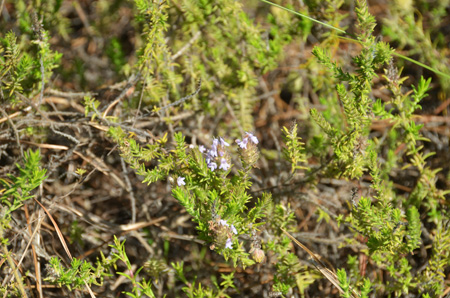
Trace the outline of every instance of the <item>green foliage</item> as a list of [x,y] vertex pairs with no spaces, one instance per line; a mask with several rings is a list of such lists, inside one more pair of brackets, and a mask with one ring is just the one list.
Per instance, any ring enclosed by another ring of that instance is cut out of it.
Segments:
[[[171,87],[180,82],[180,77],[177,78],[175,73],[170,71],[172,63],[166,56],[170,51],[164,39],[167,29],[168,5],[163,2],[159,3],[140,0],[135,1],[138,12],[138,21],[143,22],[143,36],[145,40],[144,47],[139,50],[139,59],[138,66],[145,80],[144,91],[149,100],[156,103],[160,102],[166,90]],[[156,80],[155,75],[161,76],[164,80]]]
[[110,43],[106,50],[106,53],[114,66],[116,72],[120,72],[126,63],[125,58],[125,56],[121,45],[118,39],[116,38],[112,38],[114,39],[111,39]]
[[289,289],[296,285],[296,276],[291,273],[296,273],[303,269],[305,269],[300,266],[298,257],[292,253],[287,253],[279,257],[279,263],[276,264],[277,270],[277,274],[274,278],[274,283],[273,287],[274,291],[279,292],[285,295]]
[[341,297],[348,298],[352,297],[351,288],[349,283],[347,279],[347,275],[344,269],[339,269],[336,274],[341,287],[343,291],[343,293],[341,293]]
[[[401,83],[405,80],[399,78],[398,72],[391,67],[386,72],[385,78],[391,91],[394,95],[392,100],[382,104],[378,100],[376,114],[385,119],[389,119],[393,124],[392,130],[397,130],[397,134],[402,137],[395,139],[394,146],[398,146],[402,143],[405,143],[407,148],[407,155],[410,156],[410,163],[405,165],[404,168],[412,166],[416,168],[420,174],[419,179],[408,200],[408,205],[413,205],[418,208],[423,204],[428,210],[435,211],[438,206],[438,201],[445,198],[443,197],[450,192],[436,189],[436,176],[440,169],[432,169],[428,166],[426,160],[435,153],[423,154],[423,147],[417,144],[422,141],[428,141],[420,134],[420,130],[424,125],[416,125],[413,119],[413,112],[421,108],[419,103],[427,94],[431,81],[430,79],[425,80],[422,76],[417,87],[413,86],[413,92],[405,95],[401,90]],[[396,114],[395,110],[402,111]],[[437,217],[430,220],[436,221]]]
[[167,265],[163,259],[155,257],[154,257],[145,263],[144,268],[145,272],[154,280],[159,280],[165,273],[169,272],[169,269]]
[[[316,110],[311,110],[311,116],[327,135],[333,148],[334,153],[330,167],[332,172],[345,177],[358,178],[368,169],[372,177],[372,187],[376,192],[375,196],[376,202],[372,203],[372,198],[361,197],[358,203],[353,206],[351,214],[345,218],[355,231],[367,238],[368,256],[380,266],[386,266],[394,280],[385,285],[385,291],[398,294],[405,293],[416,287],[420,277],[412,274],[410,261],[401,255],[411,253],[421,245],[421,223],[418,209],[424,207],[429,211],[429,219],[438,222],[438,201],[443,199],[448,192],[439,190],[435,187],[436,175],[440,169],[430,169],[425,162],[433,153],[424,154],[419,142],[428,141],[419,133],[423,125],[417,125],[412,114],[421,108],[420,103],[427,94],[431,80],[421,78],[417,87],[412,87],[412,92],[404,94],[401,89],[402,82],[396,70],[389,61],[392,51],[385,43],[378,42],[371,36],[374,26],[374,18],[369,15],[365,4],[359,1],[357,12],[360,30],[357,37],[363,47],[359,55],[354,56],[353,61],[356,66],[356,75],[345,72],[337,63],[332,61],[328,53],[320,48],[315,48],[313,53],[322,64],[331,69],[337,79],[343,83],[337,85],[336,90],[342,104],[346,123],[346,130],[341,133],[336,129]],[[373,114],[391,121],[390,142],[388,154],[390,162],[383,166],[379,164],[377,151],[381,145],[377,139],[368,140],[369,127],[374,119]],[[420,174],[418,181],[408,200],[403,200],[392,191],[393,185],[389,176],[395,169],[413,166]],[[375,70],[388,61],[390,64],[384,77],[393,96],[390,101],[372,103],[369,97],[372,80],[375,76]],[[406,153],[410,161],[406,166],[399,164],[402,160],[393,152],[401,143],[406,144]],[[431,287],[439,287],[441,280],[434,280]],[[340,275],[342,285],[348,286],[348,282]],[[404,203],[398,208],[394,207],[399,201]],[[339,216],[339,220],[344,220],[343,216]],[[349,297],[347,292],[343,297]]]
[[303,148],[304,143],[300,142],[301,138],[297,136],[297,124],[294,124],[290,130],[285,127],[283,127],[284,138],[287,148],[285,148],[283,152],[287,160],[291,163],[292,167],[291,171],[292,175],[297,169],[308,169],[305,167],[298,164],[306,161],[306,157],[304,151],[304,146]]
[[421,228],[420,215],[417,209],[413,206],[407,210],[407,221],[408,223],[407,228],[408,230],[406,238],[407,240],[407,250],[409,251],[413,251],[413,250],[418,248],[420,244]]
[[74,221],[73,221],[70,227],[70,243],[77,243],[81,245],[83,244],[82,236],[83,234],[83,230],[80,226],[78,221],[76,220]]
[[227,295],[226,292],[228,288],[235,288],[234,281],[234,272],[227,274],[221,274],[221,278],[224,280],[219,285],[214,279],[213,282],[214,287],[210,287],[201,285],[201,283],[193,282],[188,282],[183,273],[184,267],[183,261],[179,263],[173,263],[172,265],[175,270],[177,278],[187,285],[182,288],[182,289],[188,297],[192,298],[199,297],[206,297],[210,298],[217,297],[225,297],[230,298],[231,296]]
[[418,277],[420,292],[434,295],[438,295],[442,293],[444,289],[444,283],[445,275],[444,271],[450,264],[450,231],[447,226],[439,225],[434,239],[433,240],[433,245],[432,256],[425,269]]
[[266,243],[263,248],[276,254],[278,260],[275,265],[276,269],[276,274],[274,277],[273,291],[282,293],[284,295],[293,287],[297,286],[301,289],[306,287],[320,277],[319,275],[312,271],[307,269],[307,266],[302,266],[297,256],[291,252],[290,240],[281,233],[281,228],[288,229],[294,221],[294,215],[290,209],[280,205],[270,207],[267,217],[273,219],[268,222],[271,229],[275,231],[276,237]]
[[[421,147],[417,147],[417,142],[424,140],[412,119],[413,112],[419,108],[418,102],[425,96],[429,83],[422,79],[418,88],[414,88],[412,99],[402,94],[400,90],[401,81],[395,71],[391,69],[386,77],[394,95],[393,101],[382,104],[378,101],[374,106],[374,112],[383,118],[391,120],[393,124],[391,133],[392,151],[402,142],[406,142],[411,157],[411,164],[417,168],[422,175],[419,181],[425,179],[433,191],[427,192],[420,182],[412,192],[408,201],[405,200],[402,208],[393,208],[393,203],[398,199],[392,191],[392,183],[381,178],[384,177],[389,178],[389,173],[398,166],[399,159],[393,159],[391,164],[385,168],[378,164],[375,142],[370,142],[368,147],[370,152],[368,164],[373,181],[372,187],[377,193],[376,197],[377,203],[373,205],[370,198],[361,198],[358,204],[353,207],[352,214],[345,220],[351,223],[355,230],[368,238],[367,245],[369,249],[369,255],[377,264],[386,266],[394,281],[385,285],[386,290],[397,294],[408,293],[410,289],[417,287],[418,276],[414,276],[411,271],[411,266],[407,258],[403,258],[402,254],[411,253],[421,245],[421,224],[418,210],[422,205],[431,206],[422,201],[427,195],[433,193],[436,198],[443,194],[434,188],[431,176],[435,177],[436,169],[432,175],[430,170],[426,171],[425,160],[429,155],[422,156]],[[387,109],[390,105],[402,112],[396,114],[393,108]],[[432,195],[430,197],[431,204],[435,204]]]
[[[210,93],[226,95],[238,120],[233,128],[241,127],[245,130],[253,130],[250,99],[254,96],[258,75],[274,67],[276,58],[282,51],[282,46],[287,35],[276,35],[276,40],[268,41],[264,38],[265,34],[264,30],[258,26],[244,13],[240,2],[229,0],[215,1],[181,0],[173,3],[177,8],[170,7],[167,3],[159,4],[155,2],[135,1],[143,31],[144,45],[139,51],[139,61],[137,66],[144,77],[144,102],[160,107],[166,105],[168,91],[171,98],[181,98],[179,84],[183,82],[193,89],[199,79],[203,81],[202,90]],[[214,115],[218,112],[213,105],[205,100],[204,96],[200,96],[198,100],[185,104],[195,109],[202,109]],[[176,19],[175,24],[179,29],[168,35],[168,22]],[[190,55],[198,52],[202,55]],[[214,80],[221,84],[213,84]]]
[[1,199],[2,206],[6,206],[3,210],[2,219],[10,219],[11,213],[13,212],[22,206],[24,202],[34,197],[31,191],[41,185],[46,178],[46,169],[41,169],[40,165],[41,157],[39,151],[34,151],[30,150],[25,153],[24,160],[24,166],[17,164],[16,165],[19,171],[19,175],[15,176],[11,174],[8,175],[10,181],[4,179],[0,179],[0,183],[6,188],[2,194]]
[[89,262],[74,258],[72,260],[69,268],[65,268],[57,257],[52,257],[47,267],[47,276],[45,280],[57,285],[60,287],[64,286],[68,288],[69,291],[76,289],[82,289],[87,285],[91,286],[93,284],[101,286],[105,277],[111,276],[108,272],[110,267],[115,263],[115,260],[105,258],[101,253],[101,260],[97,259],[97,263],[95,267]]
[[[109,131],[110,134],[119,145],[122,153],[122,156],[126,162],[130,164],[131,168],[136,170],[136,173],[144,177],[143,183],[147,183],[149,184],[165,178],[174,167],[174,154],[167,154],[167,151],[163,147],[167,140],[167,135],[156,141],[156,144],[151,145],[149,144],[143,148],[132,138],[128,138],[120,127],[111,127]],[[158,165],[152,170],[147,169],[144,163],[153,159],[158,159]],[[184,154],[181,149],[178,153]]]
[[89,288],[92,284],[102,286],[105,278],[113,276],[108,273],[112,267],[117,268],[117,261],[122,261],[126,266],[127,272],[117,272],[117,274],[125,277],[130,280],[133,285],[133,292],[122,292],[131,297],[155,297],[152,290],[150,283],[143,279],[139,282],[137,277],[139,273],[144,267],[139,268],[135,273],[125,250],[125,241],[121,241],[114,236],[114,244],[109,246],[113,249],[112,256],[107,258],[101,252],[101,259],[97,258],[96,267],[88,262],[73,258],[69,268],[64,268],[59,259],[55,257],[51,258],[50,262],[47,266],[48,276],[44,279],[60,287],[65,285],[69,290],[85,288],[86,284]]
[[[42,1],[38,3],[31,8],[27,2],[23,0],[18,0],[9,2],[15,4],[17,18],[16,22],[18,23],[21,32],[29,34],[33,33],[40,25],[36,26],[37,18],[43,27],[52,29],[52,36],[54,32],[66,40],[70,37],[67,35],[71,32],[70,24],[70,20],[64,16],[64,14],[61,8],[63,0],[52,0]],[[36,12],[36,18],[33,16]]]
[[[420,237],[420,224],[418,211],[413,207],[408,210],[408,218],[412,223],[403,223],[406,218],[398,208],[394,208],[389,204],[383,205],[383,203],[374,206],[369,198],[362,197],[357,205],[353,210],[352,215],[346,219],[352,223],[358,232],[368,237],[367,245],[369,249],[370,254],[377,252],[378,253],[387,252],[393,255],[397,255],[400,251],[401,253],[410,252],[416,248]],[[410,239],[406,244],[402,240],[405,237]],[[408,229],[401,229],[403,225],[408,225]]]
[[336,90],[339,97],[344,108],[344,115],[346,120],[347,126],[344,132],[339,132],[334,128],[314,109],[311,110],[311,116],[324,131],[327,135],[334,150],[335,157],[333,166],[336,167],[339,175],[352,178],[360,178],[367,166],[366,159],[366,142],[372,118],[372,104],[369,95],[371,91],[371,82],[376,75],[374,71],[390,60],[392,51],[386,43],[376,41],[372,34],[375,24],[375,19],[369,14],[367,6],[364,1],[359,1],[357,10],[358,26],[360,31],[357,38],[363,48],[359,54],[352,59],[356,69],[356,73],[352,74],[343,70],[337,63],[332,61],[328,52],[318,46],[313,49],[313,53],[321,64],[330,69],[338,80],[344,82],[348,85],[348,91],[344,84],[337,84]]
[[[36,79],[40,79],[43,77],[44,82],[47,83],[50,79],[52,75],[55,68],[59,67],[59,63],[63,54],[50,50],[49,35],[48,31],[44,30],[37,32],[39,38],[33,42],[37,44],[38,48],[39,68],[37,64],[35,67],[36,71],[34,73]],[[36,64],[38,62],[36,59]]]
[[[374,36],[376,20],[370,13],[366,1],[357,1],[354,39],[337,35],[347,33],[339,26],[350,23],[347,14],[337,13],[346,7],[342,0],[282,2],[287,7],[229,0],[115,1],[98,0],[95,6],[75,1],[72,5],[89,37],[71,41],[68,16],[64,0],[50,0],[34,5],[20,0],[7,2],[6,12],[14,8],[13,26],[0,39],[0,92],[6,111],[2,113],[2,121],[11,128],[1,146],[41,146],[52,151],[55,138],[50,133],[37,142],[30,121],[35,116],[63,136],[62,127],[84,137],[85,130],[97,128],[79,113],[78,99],[63,92],[61,102],[41,101],[57,88],[71,88],[67,81],[53,80],[62,57],[52,46],[87,39],[87,49],[98,47],[116,77],[133,75],[137,80],[128,82],[125,95],[111,105],[98,89],[83,98],[84,117],[108,127],[108,135],[119,149],[121,157],[150,188],[168,187],[182,212],[191,219],[197,232],[196,238],[236,267],[260,266],[261,272],[272,274],[271,290],[287,296],[296,287],[302,296],[320,275],[303,264],[280,228],[293,231],[302,208],[294,192],[302,191],[302,198],[317,205],[301,228],[332,229],[336,232],[351,231],[353,238],[346,236],[342,246],[351,245],[355,255],[347,255],[347,263],[336,272],[344,297],[394,296],[419,295],[434,297],[444,292],[447,269],[450,264],[450,237],[446,202],[450,191],[442,189],[450,176],[446,164],[439,168],[433,166],[440,158],[430,140],[434,137],[418,115],[429,93],[439,99],[447,99],[449,72],[446,41],[438,26],[445,19],[448,2],[415,1],[425,15],[417,15],[409,0],[388,2],[392,16],[382,24],[381,33],[433,67],[428,68],[439,75],[437,84],[421,76],[411,88],[402,85],[409,78],[403,77],[393,62],[394,49]],[[180,289],[169,276],[175,273],[188,297],[229,297],[240,290],[234,274],[211,275],[208,285],[192,270],[205,264],[168,263],[173,249],[171,239],[152,240],[148,250],[157,252],[135,271],[125,249],[125,241],[114,238],[111,257],[105,258],[101,250],[96,264],[74,258],[66,269],[56,257],[50,260],[45,281],[72,291],[113,280],[110,270],[124,267],[116,274],[126,278],[131,286],[121,294],[133,297],[155,297],[154,291]],[[5,235],[14,232],[11,220],[34,227],[34,221],[15,219],[21,206],[35,196],[33,190],[42,184],[47,175],[69,177],[67,168],[60,166],[75,152],[82,157],[87,144],[82,142],[55,163],[52,154],[45,169],[41,168],[39,151],[27,151],[23,163],[1,179],[1,231],[2,254],[16,280],[0,289],[1,296],[26,296],[23,284],[32,274],[19,275],[12,252],[16,248]],[[280,119],[284,147],[269,139],[258,140],[250,131],[261,127],[253,116],[254,112],[272,110],[272,101],[255,100],[257,92],[279,91],[279,74],[297,83],[289,109],[298,108],[302,130],[296,123],[289,129]],[[329,184],[363,188],[361,198],[353,188],[348,210],[339,206],[330,212],[326,196],[316,203],[317,190],[327,189]],[[63,76],[76,77],[78,86],[86,86],[93,68],[86,57],[74,57],[68,68],[64,67]],[[75,219],[65,224],[73,246],[86,246],[84,223]],[[125,36],[112,36],[108,27],[119,18],[130,19],[126,38],[133,41],[132,49],[122,42]],[[265,158],[266,169],[275,165],[276,170],[266,176],[259,170],[260,146]],[[80,185],[91,176],[79,167],[74,173],[81,176],[73,190],[96,184]],[[304,169],[311,169],[301,181],[279,178]],[[143,129],[136,125],[144,117],[157,125]],[[276,161],[280,147],[290,169]],[[126,177],[127,189],[135,206],[134,187]],[[89,154],[98,149],[97,141],[89,139]],[[303,54],[292,58],[289,43]],[[2,162],[19,150],[8,148]],[[71,111],[61,111],[62,103],[70,102]],[[212,145],[208,150],[196,143],[204,144],[212,139]],[[106,116],[105,107],[114,109],[114,116]],[[429,31],[423,26],[425,18],[433,25]],[[83,169],[94,164],[83,157]],[[204,246],[199,258],[203,262],[207,250]],[[311,106],[309,119],[301,118]],[[427,259],[411,257],[427,253]],[[107,17],[95,21],[96,13]],[[238,137],[237,145],[226,143]],[[335,219],[343,226],[335,230]],[[190,115],[179,118],[182,110]],[[405,73],[418,73],[409,67]],[[226,135],[227,140],[211,136]],[[316,45],[309,57],[310,45]],[[277,65],[284,57],[286,65]],[[133,125],[126,124],[135,115]],[[22,109],[29,103],[33,109]]]
[[27,77],[33,66],[33,62],[30,56],[26,53],[22,54],[17,43],[17,38],[13,32],[8,32],[5,37],[0,39],[0,74],[2,89],[2,97],[13,99],[14,98],[14,92],[23,92],[23,82]]
[[350,298],[350,297],[354,297],[354,294],[355,290],[359,293],[358,297],[363,298],[368,298],[371,291],[372,284],[370,280],[368,278],[363,280],[365,281],[363,283],[360,288],[361,289],[353,289],[347,277],[347,272],[343,269],[339,269],[336,274],[341,288],[344,291],[340,293],[341,297]]
[[[447,76],[450,74],[448,62],[446,62],[445,53],[448,47],[440,42],[440,36],[431,30],[426,29],[424,25],[424,16],[420,15],[416,17],[410,2],[403,2],[404,6],[398,1],[389,3],[390,9],[392,12],[391,17],[383,19],[382,34],[389,37],[393,41],[398,43],[398,49],[401,50],[408,46],[407,57],[418,56],[418,60],[428,65]],[[442,23],[442,5],[448,5],[449,1],[441,1],[433,3],[434,9],[427,12],[429,15],[429,20],[436,24]],[[450,91],[448,78],[442,75],[437,78],[443,86],[440,96],[448,96]],[[424,1],[420,1],[422,5],[428,6]]]
[[86,116],[91,115],[91,121],[93,121],[98,114],[97,115],[97,110],[100,104],[100,102],[94,98],[89,96],[85,96],[84,98],[84,102],[83,102],[85,109],[85,117],[88,117]]
[[[50,49],[49,36],[48,31],[43,30],[39,21],[34,20],[35,39],[30,43],[18,43],[16,35],[12,31],[8,32],[4,38],[0,38],[0,74],[1,94],[2,98],[9,100],[13,103],[19,102],[15,93],[22,93],[28,89],[40,91],[39,83],[47,83],[53,73],[54,69],[58,67],[62,56],[61,54]],[[37,49],[33,48],[31,44],[37,45]]]
[[16,281],[8,285],[0,291],[5,290],[5,296],[9,289],[18,293],[22,296],[26,295],[22,279],[18,273],[18,271],[7,247],[10,240],[4,236],[10,231],[10,223],[12,219],[12,213],[21,207],[28,200],[34,197],[33,190],[41,185],[46,178],[46,169],[41,169],[40,166],[41,157],[39,151],[28,150],[24,155],[24,166],[16,165],[19,171],[19,175],[15,176],[11,174],[7,174],[9,179],[0,179],[0,184],[5,188],[0,191],[1,195],[0,218],[0,239],[3,256],[8,262],[14,274]]
[[144,267],[140,268],[134,272],[130,261],[125,250],[125,240],[121,241],[116,237],[114,235],[114,244],[110,245],[115,251],[112,255],[114,260],[120,260],[126,265],[127,271],[123,272],[117,272],[117,274],[123,276],[131,282],[133,286],[132,292],[124,292],[122,293],[134,298],[143,297],[149,297],[151,298],[155,296],[152,290],[152,285],[147,281],[143,278],[139,283],[138,276],[140,272]]

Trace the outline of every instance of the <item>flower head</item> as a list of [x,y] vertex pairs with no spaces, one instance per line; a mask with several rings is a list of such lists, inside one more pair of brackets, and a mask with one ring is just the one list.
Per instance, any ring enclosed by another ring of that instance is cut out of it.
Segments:
[[232,232],[237,235],[238,233],[236,229],[232,223],[231,228]]
[[184,182],[185,178],[186,177],[178,177],[177,180],[177,185],[180,186],[186,185],[185,180]]
[[242,141],[239,139],[236,140],[236,142],[242,150],[243,149],[247,149],[247,145],[249,140],[255,145],[259,143],[259,141],[256,136],[249,132],[246,132],[244,137]]
[[232,165],[228,162],[231,160],[228,153],[226,149],[230,144],[225,141],[221,136],[217,138],[213,138],[211,148],[207,150],[204,146],[199,146],[199,150],[202,154],[206,152],[205,159],[207,166],[211,171],[215,171],[218,168],[222,170],[227,171]]
[[236,139],[236,142],[241,149],[245,149],[247,148],[247,144],[248,140],[249,139],[245,138],[241,141],[240,139]]
[[216,169],[217,169],[217,164],[214,162],[209,162],[208,164],[208,168],[212,169],[210,170],[213,171]]
[[246,132],[246,137],[250,139],[255,145],[259,143],[259,141],[256,136],[255,136],[251,133],[250,132]]

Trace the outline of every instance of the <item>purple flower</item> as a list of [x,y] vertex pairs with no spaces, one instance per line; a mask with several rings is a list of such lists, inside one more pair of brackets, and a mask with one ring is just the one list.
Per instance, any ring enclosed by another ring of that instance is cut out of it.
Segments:
[[219,220],[219,224],[223,226],[227,226],[228,227],[229,226],[226,220],[221,220],[223,219]]
[[246,132],[244,137],[242,141],[239,139],[236,140],[236,142],[242,150],[243,149],[247,149],[247,145],[249,140],[255,145],[259,143],[259,142],[256,136],[255,136],[251,133],[250,132]]
[[220,144],[223,146],[229,146],[229,145],[221,136],[219,139]]
[[236,139],[236,143],[238,144],[241,149],[247,149],[247,144],[248,140],[249,139],[245,138],[241,141],[240,139]]
[[204,153],[206,149],[203,145],[200,145],[199,147],[199,151],[202,153]]
[[186,177],[179,177],[178,176],[177,181],[178,186],[181,186],[186,185],[185,180],[184,182],[185,178]]
[[219,144],[219,139],[213,138],[213,142],[212,147],[217,148],[217,147]]
[[231,228],[232,232],[237,235],[238,233],[236,229],[232,223]]
[[215,157],[219,156],[217,154],[217,150],[216,148],[212,148],[212,149],[208,151],[208,155],[211,157]]
[[232,242],[231,238],[228,238],[226,242],[225,247],[226,248],[232,249],[233,247],[232,246]]
[[251,139],[250,140],[255,144],[258,144],[259,142],[256,136],[255,137],[252,133],[246,132],[247,137]]
[[217,164],[215,162],[211,162],[208,164],[208,168],[212,169],[210,170],[213,171],[216,169],[217,169]]
[[230,168],[230,164],[228,164],[227,160],[223,158],[221,160],[221,165],[220,163],[219,169],[221,169],[225,171],[226,171]]

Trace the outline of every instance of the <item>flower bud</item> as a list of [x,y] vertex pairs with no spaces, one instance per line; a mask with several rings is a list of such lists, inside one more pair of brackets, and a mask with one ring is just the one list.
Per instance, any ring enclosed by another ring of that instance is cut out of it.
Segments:
[[252,257],[257,263],[261,263],[265,258],[265,254],[263,250],[259,248],[253,248],[251,252]]

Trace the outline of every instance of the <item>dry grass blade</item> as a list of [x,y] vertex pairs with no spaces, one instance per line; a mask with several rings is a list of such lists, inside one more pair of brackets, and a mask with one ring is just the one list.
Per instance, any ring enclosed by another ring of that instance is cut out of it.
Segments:
[[96,298],[96,297],[93,292],[85,280],[84,283],[91,297],[92,298]]
[[[320,271],[338,290],[342,293],[344,293],[344,291],[341,287],[336,274],[326,267],[320,259],[315,254],[286,231],[282,228],[280,229],[294,242],[309,254],[314,261],[313,264],[319,272]],[[351,294],[353,298],[359,298],[360,296],[353,289]]]
[[[64,239],[63,235],[60,230],[56,222],[53,218],[49,212],[37,199],[33,197],[36,202],[41,206],[46,213],[50,219],[57,233],[58,237],[60,240],[65,250],[67,255],[68,255],[71,261],[73,258]],[[95,296],[94,294],[86,282],[84,282],[88,291],[89,291],[91,297],[95,298]]]
[[57,224],[47,209],[35,198],[33,199],[41,206],[48,216],[52,222],[53,226],[54,226],[58,236],[65,250],[67,255],[68,255],[71,261],[73,258],[70,252],[62,234]]
[[[35,246],[31,244],[33,259],[35,269],[36,281],[36,288],[40,297],[42,298],[42,289],[41,284],[42,286],[41,280],[40,263],[37,257]],[[29,233],[31,235],[33,234],[32,231],[29,214],[27,205],[24,205],[24,211],[27,222]]]

